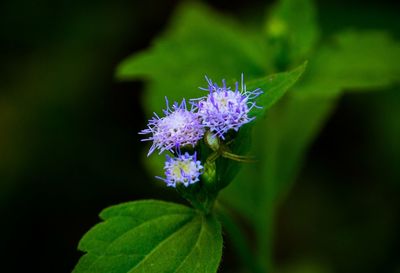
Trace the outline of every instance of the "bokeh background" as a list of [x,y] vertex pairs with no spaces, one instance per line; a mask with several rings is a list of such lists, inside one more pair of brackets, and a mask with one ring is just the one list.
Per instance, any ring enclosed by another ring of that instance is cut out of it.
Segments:
[[[145,126],[146,118],[140,103],[143,94],[141,82],[116,82],[114,78],[115,66],[124,58],[134,52],[148,47],[152,39],[164,29],[169,17],[180,1],[174,0],[161,1],[107,0],[90,1],[6,0],[0,3],[1,47],[0,86],[0,228],[1,272],[70,272],[81,255],[76,249],[79,240],[84,233],[98,221],[97,214],[105,207],[125,201],[147,198],[180,200],[175,193],[159,187],[145,170],[142,160],[144,148],[136,133]],[[306,163],[294,188],[278,212],[275,246],[277,272],[308,272],[312,273],[349,272],[400,272],[400,203],[398,199],[400,189],[400,88],[394,88],[380,92],[347,94],[341,98],[338,107],[309,152]],[[398,40],[400,36],[399,4],[394,1],[321,0],[317,1],[321,26],[324,33],[332,33],[347,26],[389,30]],[[263,17],[264,7],[273,1],[226,1],[208,1],[214,8],[242,20]],[[221,272],[233,272],[237,261],[227,241]]]

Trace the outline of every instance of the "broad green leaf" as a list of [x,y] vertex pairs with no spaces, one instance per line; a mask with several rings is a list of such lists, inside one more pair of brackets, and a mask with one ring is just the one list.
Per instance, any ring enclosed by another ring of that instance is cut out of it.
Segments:
[[321,47],[310,60],[309,67],[298,87],[299,91],[305,96],[317,96],[334,97],[343,90],[350,91],[355,90],[359,91],[379,89],[390,86],[400,81],[400,67],[399,63],[400,57],[400,43],[396,41],[387,33],[378,31],[366,31],[362,32],[350,31],[337,34],[331,42]]
[[229,82],[240,78],[241,73],[244,73],[246,78],[256,78],[265,76],[270,66],[267,47],[262,37],[236,23],[228,18],[211,10],[200,4],[186,3],[179,8],[166,32],[156,40],[150,49],[129,57],[118,66],[116,77],[121,80],[148,79],[148,90],[145,94],[145,106],[148,114],[165,108],[164,96],[168,96],[171,101],[179,101],[183,98],[196,98],[205,95],[197,87],[206,86],[205,75],[219,82],[224,78]]
[[266,25],[266,30],[269,37],[281,41],[282,50],[287,52],[282,52],[279,54],[286,54],[289,63],[295,63],[304,60],[314,48],[319,36],[319,31],[316,19],[316,13],[313,0],[280,0],[275,6],[270,13]]
[[175,272],[183,273],[187,272],[210,273],[216,273],[221,257],[222,246],[221,227],[213,215],[206,216],[190,208],[177,204],[151,200],[125,203],[105,209],[100,215],[104,221],[93,228],[83,237],[78,248],[86,253],[74,269],[73,273],[134,273],[143,272],[150,273]]

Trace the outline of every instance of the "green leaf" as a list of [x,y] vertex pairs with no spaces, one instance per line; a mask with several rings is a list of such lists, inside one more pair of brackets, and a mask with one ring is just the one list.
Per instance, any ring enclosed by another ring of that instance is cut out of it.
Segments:
[[270,64],[267,46],[262,37],[251,30],[245,28],[226,17],[213,11],[201,4],[186,3],[177,10],[169,27],[165,33],[155,41],[150,49],[127,58],[119,66],[116,73],[117,78],[121,80],[144,79],[148,80],[148,90],[145,94],[145,106],[148,114],[165,108],[164,96],[168,96],[171,101],[180,101],[183,97],[190,98],[196,98],[205,95],[197,87],[206,86],[205,75],[218,82],[224,78],[229,82],[240,77],[241,73],[245,74],[246,78],[256,78],[265,76]]
[[287,72],[280,73],[252,81],[247,84],[247,90],[253,90],[259,88],[265,92],[257,98],[257,103],[261,108],[254,108],[250,114],[253,116],[260,116],[266,112],[270,108],[285,94],[288,89],[294,85],[303,73],[307,65],[307,62],[305,62],[300,66],[291,71]]
[[400,44],[385,32],[375,31],[366,31],[362,32],[350,31],[346,31],[335,36],[331,42],[321,47],[313,58],[310,58],[309,68],[298,86],[299,91],[305,96],[317,96],[334,97],[339,93],[343,91],[364,91],[382,89],[390,86],[400,81],[400,67],[399,63],[400,57]]
[[104,221],[91,229],[82,239],[78,248],[86,253],[81,259],[72,273],[136,273],[140,272],[153,273],[171,272],[182,273],[189,272],[216,273],[221,258],[222,246],[221,226],[212,214],[207,216],[185,206],[156,200],[146,200],[124,203],[106,209],[99,215]]
[[304,60],[314,48],[319,38],[319,31],[316,19],[316,12],[313,0],[280,0],[270,13],[266,25],[266,29],[268,36],[281,42],[281,54],[284,54],[288,56],[277,56],[287,58],[289,63],[295,63]]

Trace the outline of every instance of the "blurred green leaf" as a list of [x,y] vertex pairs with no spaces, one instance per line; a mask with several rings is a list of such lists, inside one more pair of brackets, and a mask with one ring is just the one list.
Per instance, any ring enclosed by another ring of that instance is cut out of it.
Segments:
[[[302,78],[288,96],[269,111],[266,119],[255,126],[257,130],[253,134],[253,140],[254,152],[260,160],[257,164],[246,166],[231,185],[223,193],[223,197],[232,206],[256,223],[260,218],[255,211],[260,210],[260,214],[264,214],[265,206],[274,205],[265,203],[267,195],[275,201],[289,191],[301,166],[301,162],[308,147],[335,106],[338,98],[342,91],[349,89],[367,90],[390,86],[399,80],[400,67],[397,63],[400,55],[399,45],[385,33],[377,32],[367,32],[363,33],[348,32],[337,35],[336,43],[321,48],[315,57],[310,57],[310,64]],[[256,181],[267,181],[262,184]]]
[[84,236],[79,245],[79,249],[87,253],[80,260],[73,272],[78,273],[95,273],[158,272],[187,272],[212,273],[216,272],[221,258],[222,244],[221,228],[214,216],[206,216],[190,208],[177,204],[151,200],[145,200],[120,204],[106,209],[99,215],[104,221],[93,228]]
[[[307,149],[314,139],[336,105],[336,101],[344,89],[356,89],[365,90],[386,87],[391,85],[398,81],[399,69],[397,62],[399,54],[399,47],[397,43],[384,33],[348,33],[339,35],[338,44],[323,47],[315,57],[310,57],[310,67],[313,66],[312,71],[307,70],[302,79],[287,96],[268,112],[267,117],[256,125],[253,135],[253,152],[259,160],[256,164],[245,166],[228,188],[222,194],[222,198],[243,215],[253,224],[259,242],[258,249],[261,262],[271,256],[272,247],[274,211],[279,202],[289,191],[302,165]],[[267,260],[265,268],[270,268],[271,262]]]
[[148,113],[165,108],[164,98],[167,94],[171,101],[180,101],[183,97],[194,98],[202,96],[197,87],[205,85],[204,74],[213,79],[219,79],[226,78],[229,83],[244,73],[247,78],[263,77],[270,68],[267,46],[262,37],[250,30],[246,29],[227,18],[210,10],[201,4],[188,3],[181,6],[173,17],[173,21],[166,32],[156,40],[150,49],[129,57],[118,66],[116,77],[121,80],[128,80],[140,78],[150,79],[148,90],[145,94],[145,105]]
[[269,15],[266,25],[266,30],[268,37],[272,39],[271,42],[277,42],[283,52],[277,53],[282,55],[276,57],[287,58],[288,63],[295,63],[301,61],[303,61],[314,48],[319,38],[319,29],[316,20],[316,13],[313,0],[281,0],[274,6]]
[[257,103],[261,108],[253,108],[250,114],[257,116],[261,116],[270,108],[285,94],[288,89],[294,85],[303,73],[306,67],[307,63],[306,61],[305,63],[293,70],[292,71],[280,73],[252,81],[247,84],[247,88],[250,90],[254,90],[259,87],[264,93],[260,95],[257,99]]
[[305,74],[303,79],[298,86],[299,91],[305,96],[319,96],[334,97],[342,91],[360,91],[375,90],[379,88],[389,87],[394,84],[400,82],[400,67],[399,63],[400,57],[400,43],[396,42],[388,33],[377,31],[366,31],[362,32],[350,31],[346,31],[335,36],[333,40],[321,47],[310,60],[309,68]]

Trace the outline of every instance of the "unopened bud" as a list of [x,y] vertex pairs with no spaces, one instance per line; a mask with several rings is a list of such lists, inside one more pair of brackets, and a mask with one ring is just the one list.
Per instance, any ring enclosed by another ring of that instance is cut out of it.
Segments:
[[207,131],[204,136],[205,142],[208,146],[210,148],[214,151],[218,151],[220,147],[220,141],[218,137],[209,131]]
[[215,161],[209,162],[211,161],[206,161],[204,165],[204,171],[202,175],[202,180],[208,185],[214,184],[216,180],[216,165]]

